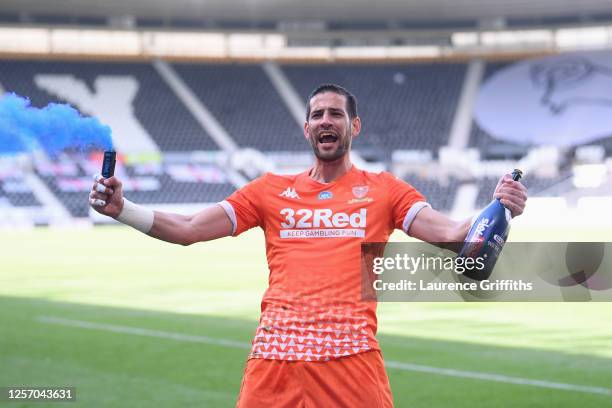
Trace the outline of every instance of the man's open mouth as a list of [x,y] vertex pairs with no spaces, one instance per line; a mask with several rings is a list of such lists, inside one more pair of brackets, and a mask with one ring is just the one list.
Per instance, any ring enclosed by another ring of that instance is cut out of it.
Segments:
[[337,135],[331,132],[324,132],[318,135],[318,142],[322,144],[331,143],[335,143],[338,139]]

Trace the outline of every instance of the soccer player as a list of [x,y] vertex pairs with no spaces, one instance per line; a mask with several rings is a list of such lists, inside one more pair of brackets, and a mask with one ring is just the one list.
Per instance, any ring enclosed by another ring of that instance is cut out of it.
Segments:
[[[327,84],[316,88],[309,97],[304,132],[316,158],[312,168],[294,176],[266,174],[235,192],[225,200],[190,216],[153,211],[133,203],[123,197],[121,182],[115,177],[104,179],[98,176],[90,194],[90,203],[95,210],[161,240],[184,245],[239,234],[258,225],[264,230],[269,271],[269,285],[261,305],[261,315],[245,370],[237,407],[392,407],[393,401],[379,345],[375,337],[377,328],[376,303],[361,301],[361,242],[386,242],[395,228],[423,241],[434,242],[463,242],[468,232],[471,220],[457,222],[434,210],[412,186],[386,172],[372,173],[357,169],[350,161],[351,142],[360,133],[361,125],[355,97],[341,86]],[[504,175],[493,194],[516,216],[522,213],[527,198],[525,186]]]

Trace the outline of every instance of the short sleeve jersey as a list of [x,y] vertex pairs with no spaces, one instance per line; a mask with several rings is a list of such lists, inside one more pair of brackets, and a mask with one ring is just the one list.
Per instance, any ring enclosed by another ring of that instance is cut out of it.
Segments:
[[350,171],[331,183],[321,183],[311,178],[308,171],[292,176],[266,174],[233,193],[227,200],[220,203],[232,221],[234,236],[259,225],[265,233],[267,259],[269,267],[269,286],[263,297],[260,319],[249,358],[313,361],[322,361],[380,348],[375,337],[377,328],[376,302],[362,300],[361,259],[361,242],[386,242],[395,228],[408,232],[412,221],[423,207],[428,206],[423,195],[408,184],[387,172],[375,173],[358,170],[353,166]]

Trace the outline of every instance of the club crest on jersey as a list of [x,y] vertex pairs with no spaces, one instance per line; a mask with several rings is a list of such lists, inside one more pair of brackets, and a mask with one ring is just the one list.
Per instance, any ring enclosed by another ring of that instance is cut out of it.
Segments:
[[318,198],[320,200],[327,200],[332,198],[333,196],[333,194],[329,191],[323,191],[319,193]]
[[294,188],[290,187],[289,186],[286,190],[279,194],[280,197],[285,197],[295,199],[301,199],[301,198]]
[[367,194],[369,190],[369,186],[365,185],[363,186],[356,186],[352,187],[352,192],[355,197],[359,199],[364,198]]
[[365,185],[361,185],[363,186],[353,186],[352,188],[352,192],[355,198],[352,199],[348,201],[348,204],[360,203],[365,202],[370,202],[374,199],[370,197],[366,197],[367,194],[369,190],[369,186]]

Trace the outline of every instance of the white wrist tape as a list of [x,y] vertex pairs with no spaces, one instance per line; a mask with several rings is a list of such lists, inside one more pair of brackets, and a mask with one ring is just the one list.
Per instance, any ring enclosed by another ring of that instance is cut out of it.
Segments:
[[153,210],[147,208],[136,204],[124,198],[123,201],[123,208],[117,219],[121,223],[128,225],[146,234],[151,230],[154,220],[154,214]]

